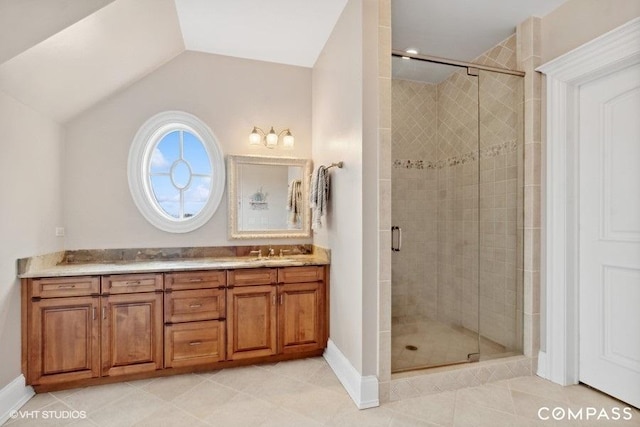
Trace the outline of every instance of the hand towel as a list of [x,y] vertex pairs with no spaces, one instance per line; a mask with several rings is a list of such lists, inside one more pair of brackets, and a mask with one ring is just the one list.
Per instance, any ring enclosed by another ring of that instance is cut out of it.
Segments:
[[299,226],[300,220],[300,215],[302,211],[302,181],[298,179],[293,179],[289,185],[288,197],[287,202],[287,209],[289,212],[287,223],[290,228],[295,228]]
[[328,170],[325,166],[319,166],[312,176],[312,187],[310,193],[310,205],[312,209],[312,229],[316,230],[322,227],[321,217],[325,215],[328,205],[330,182],[330,176]]

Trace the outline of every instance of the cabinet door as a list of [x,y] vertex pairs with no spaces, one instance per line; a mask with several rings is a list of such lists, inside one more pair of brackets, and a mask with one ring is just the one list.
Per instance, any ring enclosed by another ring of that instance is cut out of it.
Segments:
[[324,287],[322,282],[314,282],[310,283],[284,284],[278,287],[280,305],[278,309],[279,325],[279,353],[292,353],[315,350],[324,348],[326,344],[325,331],[325,308]]
[[229,289],[227,293],[228,358],[233,360],[272,355],[276,353],[276,286],[270,285],[256,286],[237,287]]
[[217,362],[225,359],[225,321],[214,320],[210,321],[181,323],[165,326],[165,368],[191,366]]
[[109,376],[145,372],[162,368],[162,344],[163,334],[162,311],[163,297],[161,293],[143,293],[139,294],[125,294],[102,297],[102,375]]
[[31,317],[28,321],[29,325],[28,345],[29,360],[28,365],[27,380],[28,384],[49,384],[57,382],[72,381],[100,376],[99,331],[99,321],[97,313],[99,302],[99,297],[71,297],[65,298],[45,299],[33,302],[31,308]]

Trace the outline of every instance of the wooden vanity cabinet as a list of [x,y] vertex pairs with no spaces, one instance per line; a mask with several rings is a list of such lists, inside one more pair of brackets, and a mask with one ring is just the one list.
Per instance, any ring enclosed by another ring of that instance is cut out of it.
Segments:
[[23,340],[27,357],[24,368],[29,384],[39,385],[54,384],[100,377],[143,372],[162,368],[162,274],[94,276],[80,277],[28,279],[23,294],[23,321],[26,325]]
[[[64,297],[64,289],[69,289],[72,295],[78,294],[76,290],[58,279],[33,279],[29,289],[36,289],[41,286],[56,285],[69,286],[60,288],[56,298],[46,298],[34,297],[32,291],[23,296],[23,316],[27,317],[25,326],[23,319],[23,331],[28,337],[23,344],[23,370],[28,384],[49,384],[93,378],[100,376],[99,305],[99,297],[90,295],[91,289],[86,289],[85,296],[76,296]],[[99,287],[99,278],[86,278],[88,282]]]
[[278,269],[278,328],[278,352],[283,353],[297,353],[323,349],[326,345],[327,340],[326,325],[327,321],[326,312],[326,288],[324,280],[325,267],[311,266],[307,267],[290,267]]
[[225,360],[226,318],[226,276],[225,271],[201,271],[197,272],[178,272],[165,274],[165,291],[164,314],[165,318],[164,337],[165,368],[174,368],[207,364]]
[[101,352],[102,376],[110,376],[139,373],[161,369],[163,365],[162,339],[163,299],[163,277],[161,273],[134,274],[102,276],[101,319]]
[[324,349],[327,340],[326,323],[326,301],[325,266],[306,266],[271,269],[234,270],[228,272],[228,282],[230,286],[227,292],[228,326],[228,357],[233,360],[273,355],[309,352]]
[[40,391],[116,381],[104,377],[142,378],[163,375],[159,370],[172,368],[178,372],[233,366],[266,360],[275,361],[321,354],[327,343],[328,329],[328,278],[326,265],[276,268],[247,268],[243,269],[23,279],[22,300],[23,369],[28,383]]
[[276,269],[261,268],[255,269],[241,269],[228,271],[227,309],[228,310],[227,327],[228,332],[227,355],[229,360],[237,360],[275,355],[277,351],[277,317],[276,313],[277,291],[276,285],[277,273]]

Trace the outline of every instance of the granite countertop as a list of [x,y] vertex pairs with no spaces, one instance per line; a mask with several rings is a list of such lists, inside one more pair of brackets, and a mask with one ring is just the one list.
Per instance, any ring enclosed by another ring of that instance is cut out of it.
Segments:
[[92,261],[68,263],[64,261],[65,257],[63,253],[50,254],[42,257],[24,260],[23,266],[19,265],[18,278],[32,278],[97,275],[181,271],[232,269],[270,267],[281,267],[315,265],[326,265],[330,263],[328,253],[324,251],[314,251],[314,253],[290,255],[282,257],[276,255],[268,258],[264,257],[260,258],[244,256],[215,256],[149,260],[132,259],[128,260],[104,260],[97,258]]

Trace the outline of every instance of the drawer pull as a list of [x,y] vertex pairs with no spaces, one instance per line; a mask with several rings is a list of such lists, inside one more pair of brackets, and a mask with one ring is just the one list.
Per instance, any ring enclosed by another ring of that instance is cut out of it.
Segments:
[[188,281],[190,282],[201,282],[204,280],[201,278],[193,278]]
[[57,289],[66,289],[75,288],[76,285],[74,284],[69,284],[67,285],[58,285]]
[[198,308],[202,306],[201,304],[192,304],[188,307],[193,308]]
[[141,283],[141,281],[137,280],[139,281],[128,281],[124,283],[127,285],[140,285]]
[[200,345],[203,343],[200,341],[193,341],[188,344],[191,346],[195,346]]
[[92,317],[94,321],[96,319],[96,315],[97,309],[94,305],[92,312]]

